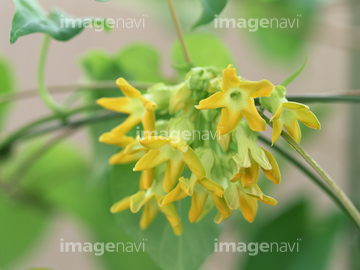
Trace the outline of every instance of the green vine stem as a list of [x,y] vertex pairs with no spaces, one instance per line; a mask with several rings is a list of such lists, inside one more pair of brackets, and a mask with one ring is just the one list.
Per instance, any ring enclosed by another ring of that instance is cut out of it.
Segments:
[[[281,135],[293,149],[295,149],[303,158],[317,173],[327,184],[338,198],[340,200],[346,211],[351,217],[357,226],[360,231],[360,214],[352,202],[348,197],[334,181],[306,152],[303,147],[294,141],[287,133],[283,131]],[[266,116],[259,110],[260,115],[265,119],[268,125],[272,127],[272,124],[267,116]]]
[[41,98],[46,105],[57,115],[62,118],[63,118],[64,114],[64,109],[58,104],[55,101],[51,96],[47,88],[45,80],[45,72],[46,62],[50,44],[51,38],[49,35],[45,35],[40,53],[38,68],[37,78],[38,86],[38,92]]
[[178,37],[180,41],[186,62],[191,66],[192,64],[188,50],[186,46],[185,40],[183,34],[178,16],[177,15],[173,1],[174,0],[168,0],[168,3],[170,10],[175,26]]
[[[308,168],[299,160],[295,157],[288,151],[282,147],[275,144],[273,146],[271,141],[265,137],[261,135],[260,134],[259,139],[259,140],[270,146],[277,152],[287,159],[285,160],[291,163],[296,167],[303,173],[311,179],[336,202],[339,207],[347,213],[346,209],[342,202],[339,198],[333,191],[324,181]],[[351,215],[350,218],[352,219]]]

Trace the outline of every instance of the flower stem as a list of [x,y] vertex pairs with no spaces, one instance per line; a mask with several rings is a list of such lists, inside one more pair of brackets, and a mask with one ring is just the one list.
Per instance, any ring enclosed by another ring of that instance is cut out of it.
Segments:
[[[332,190],[339,200],[340,200],[346,211],[351,217],[357,226],[360,231],[360,214],[352,202],[348,197],[342,190],[326,172],[317,164],[315,160],[310,157],[306,152],[303,147],[293,140],[286,132],[282,131],[281,136],[288,142],[290,146],[298,152],[304,159],[318,174],[327,184]],[[268,124],[272,127],[272,124],[266,116],[261,112],[259,112],[261,116],[265,119]]]
[[186,45],[181,27],[178,16],[177,15],[173,1],[174,0],[168,0],[168,2],[170,10],[173,20],[174,24],[176,28],[177,34],[180,41],[186,62],[190,65],[192,65],[192,62],[189,55]]
[[38,92],[41,98],[46,105],[57,115],[63,117],[64,113],[64,109],[58,104],[55,101],[51,96],[48,91],[45,80],[45,69],[47,56],[51,39],[49,35],[45,35],[42,46],[39,59],[38,70],[37,80],[38,84]]

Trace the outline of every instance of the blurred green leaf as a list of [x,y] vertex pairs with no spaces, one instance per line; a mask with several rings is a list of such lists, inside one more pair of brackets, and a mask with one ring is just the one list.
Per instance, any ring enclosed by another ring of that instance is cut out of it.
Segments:
[[[171,227],[163,215],[159,213],[153,222],[145,231],[141,230],[139,225],[140,219],[140,214],[133,214],[128,210],[115,215],[121,228],[129,234],[136,241],[140,241],[147,238],[146,245],[146,250],[154,261],[163,269],[170,270],[186,269],[188,270],[199,269],[200,266],[209,255],[213,253],[213,247],[214,239],[218,237],[221,227],[213,222],[214,215],[216,214],[212,212],[206,217],[198,223],[191,224],[188,219],[188,212],[190,208],[190,197],[177,203],[177,209],[181,219],[183,228],[183,234],[179,236],[174,235]],[[113,192],[115,200],[114,202],[119,200],[138,191],[140,174],[132,171],[134,164],[124,166],[114,166],[111,176],[111,188]]]
[[129,80],[151,82],[157,82],[165,80],[161,74],[161,55],[157,49],[147,44],[143,43],[136,43],[126,47],[119,52],[115,57],[116,63],[121,70],[125,70],[129,77],[125,79]]
[[214,20],[216,15],[219,15],[225,7],[228,1],[229,0],[201,0],[201,2],[203,10],[202,14],[198,21],[192,26],[192,30],[202,25],[208,24]]
[[[82,31],[84,27],[84,23],[93,21],[90,18],[82,19],[72,17],[59,10],[55,9],[48,15],[46,13],[36,0],[14,0],[16,11],[13,18],[10,36],[10,43],[12,44],[16,42],[19,37],[25,36],[34,33],[44,33],[49,35],[56,40],[62,41],[66,41],[71,39]],[[66,24],[68,19],[72,19],[71,20],[68,28]]]
[[[272,221],[260,228],[251,242],[261,243],[264,242],[268,243],[277,242],[280,247],[282,242],[289,243],[291,247],[295,245],[295,252],[277,252],[276,250],[272,252],[260,252],[255,256],[248,256],[244,266],[242,262],[240,269],[254,269],[285,270],[290,269],[294,270],[307,269],[312,269],[316,270],[327,269],[332,249],[334,246],[336,237],[338,236],[341,220],[339,216],[332,216],[321,220],[315,219],[309,212],[309,204],[303,200],[291,206],[284,212]],[[299,251],[297,253],[297,246]]]
[[[8,94],[14,91],[15,90],[13,72],[11,67],[7,60],[0,55],[0,96],[4,94]],[[9,102],[5,102],[0,104],[0,131],[2,131],[7,111],[8,111],[9,107]]]
[[[230,64],[234,64],[234,58],[231,53],[229,49],[222,41],[222,40],[215,36],[206,34],[198,34],[194,35],[189,35],[185,37],[185,41],[187,45],[189,51],[190,57],[193,62],[195,66],[199,66],[203,67],[208,66],[214,66],[220,68],[226,68]],[[176,42],[173,46],[171,52],[171,58],[174,65],[179,66],[186,66],[186,62],[184,58],[180,43]],[[183,72],[181,76],[184,76]]]
[[37,208],[28,204],[26,205],[12,202],[2,194],[0,194],[0,214],[1,218],[0,227],[0,268],[5,269],[9,266],[17,262],[33,248],[43,233],[46,228],[49,212],[45,209]]
[[[279,25],[282,20],[287,20],[287,28],[278,27],[275,20],[273,28],[263,28],[259,26],[257,30],[251,32],[246,29],[241,30],[248,32],[248,38],[253,40],[255,50],[262,52],[272,59],[282,60],[288,62],[292,61],[301,54],[311,34],[318,8],[318,2],[311,0],[270,0],[266,1],[262,0],[246,0],[237,3],[242,18],[260,21],[263,17],[269,20],[276,19],[279,21]],[[293,23],[293,27],[289,26]]]

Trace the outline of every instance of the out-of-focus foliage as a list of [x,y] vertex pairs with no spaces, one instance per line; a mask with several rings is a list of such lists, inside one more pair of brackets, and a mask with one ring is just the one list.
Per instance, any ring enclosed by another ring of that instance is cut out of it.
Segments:
[[[270,28],[265,28],[259,27],[257,31],[249,32],[247,36],[256,49],[263,52],[272,59],[282,60],[289,62],[300,56],[306,45],[311,32],[314,28],[315,19],[318,9],[318,1],[308,0],[245,0],[237,2],[238,6],[238,17],[249,19],[256,19],[260,21],[263,17],[270,20],[274,18],[279,20],[279,24],[283,19],[288,20],[287,28],[276,27]],[[297,18],[300,26],[297,29]],[[289,20],[291,24],[294,22],[293,27],[290,27]],[[247,31],[243,28],[242,32]],[[237,29],[236,31],[241,31]]]
[[[13,74],[11,65],[8,62],[4,57],[0,55],[0,95],[4,95],[12,93],[15,89],[14,75]],[[6,115],[8,111],[9,107],[9,102],[4,102],[6,103],[0,103],[0,132],[2,131]]]
[[343,216],[333,215],[319,219],[314,219],[310,210],[310,205],[306,200],[301,200],[291,206],[285,211],[266,224],[258,228],[251,237],[250,242],[260,243],[265,242],[270,244],[273,242],[279,243],[284,242],[289,243],[287,250],[289,251],[292,246],[295,252],[281,252],[276,250],[276,246],[273,246],[274,251],[270,252],[260,252],[255,256],[247,256],[246,262],[239,262],[239,269],[270,269],[268,270],[283,269],[313,269],[315,270],[328,269],[328,263],[335,244],[343,223]]
[[202,7],[203,9],[202,14],[198,21],[193,25],[192,29],[194,29],[202,25],[208,24],[209,23],[213,21],[216,15],[220,14],[227,4],[229,0],[201,0]]
[[[206,34],[193,34],[185,37],[185,40],[189,51],[190,57],[192,60],[194,65],[202,67],[210,66],[214,66],[220,68],[226,68],[230,63],[234,63],[234,58],[231,53],[228,47],[217,37],[212,35]],[[172,48],[171,53],[171,58],[173,63],[175,67],[185,67],[179,75],[183,77],[190,69],[187,64],[184,58],[180,43],[176,42]]]

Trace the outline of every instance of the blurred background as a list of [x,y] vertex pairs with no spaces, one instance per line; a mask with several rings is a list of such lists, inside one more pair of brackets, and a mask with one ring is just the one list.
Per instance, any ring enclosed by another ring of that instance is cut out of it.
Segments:
[[[268,79],[277,85],[301,66],[308,55],[309,61],[303,73],[287,89],[289,94],[305,94],[326,93],[359,89],[360,19],[359,1],[289,1],[285,0],[271,1],[230,0],[220,17],[227,18],[275,17],[293,18],[301,13],[300,28],[291,30],[267,29],[251,32],[246,29],[215,29],[211,23],[190,33],[189,29],[201,13],[201,1],[191,0],[175,1],[184,32],[192,35],[203,34],[215,36],[230,49],[235,65],[242,76],[252,80]],[[275,269],[356,269],[355,257],[360,255],[356,249],[358,235],[347,216],[340,213],[338,206],[310,180],[295,168],[282,160],[282,184],[274,188],[269,186],[265,193],[279,200],[276,208],[260,204],[258,216],[253,224],[247,224],[240,214],[226,221],[218,241],[267,241],[269,234],[280,237],[288,234],[290,239],[302,238],[300,254],[267,254],[251,257],[246,254],[216,253],[208,257],[200,269],[259,269],[263,265],[272,270],[272,263],[283,264]],[[171,67],[174,59],[171,55],[176,36],[166,1],[152,0],[137,0],[113,1],[103,3],[86,0],[71,1],[67,0],[41,0],[41,4],[47,11],[56,6],[77,17],[140,18],[146,15],[145,29],[114,29],[111,33],[97,32],[88,28],[69,42],[52,42],[47,63],[46,78],[48,86],[73,85],[86,79],[80,64],[87,52],[98,48],[112,55],[132,43],[145,42],[161,51],[161,71],[169,78],[175,78],[175,73]],[[138,269],[135,262],[142,259],[134,256],[121,268],[114,263],[114,258],[99,258],[90,253],[60,253],[59,248],[59,239],[77,242],[91,241],[102,230],[110,230],[105,227],[88,225],[97,217],[82,219],[61,204],[45,221],[30,224],[42,231],[30,241],[19,238],[9,242],[6,234],[29,229],[24,223],[27,219],[21,219],[13,226],[0,225],[9,231],[1,231],[0,251],[4,250],[2,261],[4,269],[27,269],[33,267],[43,267],[60,270],[70,269],[87,270],[113,269]],[[321,131],[307,131],[304,135],[303,145],[308,152],[355,201],[359,202],[358,159],[353,159],[360,154],[359,146],[356,142],[359,135],[359,106],[335,103],[309,104],[310,108],[318,115],[322,125]],[[16,88],[19,92],[36,89],[36,68],[42,40],[42,34],[29,35],[20,39],[11,46],[9,42],[9,33],[15,8],[13,1],[0,1],[0,52],[11,64],[16,80]],[[16,100],[1,135],[14,131],[24,124],[51,113],[37,96]],[[68,138],[80,151],[91,167],[96,166],[87,129],[79,129]],[[55,100],[63,101],[69,98],[70,93],[54,93]],[[15,164],[22,154],[17,147],[10,163]],[[41,165],[35,164],[39,168],[28,172],[37,175],[42,174]],[[61,142],[54,155],[61,154],[64,149]],[[21,248],[23,241],[31,242],[31,248],[26,248]],[[95,204],[96,212],[109,210]],[[3,213],[0,217],[0,224],[8,217]],[[111,242],[111,236],[101,238]],[[41,138],[36,144],[44,143]]]

